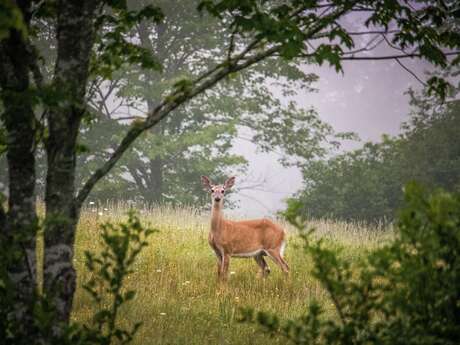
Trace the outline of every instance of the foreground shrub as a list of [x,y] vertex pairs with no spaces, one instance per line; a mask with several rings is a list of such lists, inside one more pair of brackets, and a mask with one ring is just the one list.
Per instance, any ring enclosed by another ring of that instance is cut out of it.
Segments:
[[142,323],[136,322],[128,329],[121,327],[118,322],[120,310],[124,305],[135,297],[135,291],[125,289],[124,284],[126,277],[133,272],[136,259],[141,252],[147,245],[147,238],[155,231],[143,226],[135,214],[130,211],[127,222],[115,225],[110,223],[105,223],[100,226],[103,249],[98,253],[85,252],[86,259],[85,264],[92,277],[83,287],[100,307],[95,313],[88,324],[73,323],[69,325],[56,325],[54,316],[55,310],[48,297],[37,292],[30,301],[30,306],[25,306],[33,311],[30,324],[21,326],[17,321],[15,312],[16,308],[15,288],[5,268],[13,260],[22,259],[23,253],[14,245],[5,241],[0,242],[0,332],[2,344],[57,344],[62,345],[69,344],[108,345],[113,343],[122,344],[129,344],[132,340]]
[[[313,300],[305,316],[294,320],[282,321],[276,315],[245,309],[241,321],[257,323],[274,336],[282,336],[297,344],[460,344],[460,195],[453,195],[443,191],[438,191],[428,196],[423,189],[414,184],[409,184],[405,192],[406,207],[401,211],[394,240],[371,253],[365,259],[353,263],[341,258],[339,252],[326,248],[321,240],[313,242],[309,233],[304,233],[306,251],[313,261],[312,273],[328,292],[336,313],[332,315],[325,315],[323,307]],[[296,216],[296,204],[287,213],[288,219],[300,229],[302,225]]]

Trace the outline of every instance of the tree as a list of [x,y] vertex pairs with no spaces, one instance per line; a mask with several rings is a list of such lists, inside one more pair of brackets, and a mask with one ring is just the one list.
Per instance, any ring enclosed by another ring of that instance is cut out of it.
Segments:
[[[409,121],[403,124],[403,133],[395,137],[384,136],[381,143],[365,143],[362,148],[325,160],[320,160],[307,165],[303,169],[305,188],[293,200],[301,202],[304,213],[312,217],[330,217],[347,220],[354,219],[369,221],[375,221],[385,219],[392,220],[403,203],[403,199],[400,193],[406,183],[416,181],[432,189],[440,187],[450,190],[458,190],[460,186],[460,147],[456,136],[460,128],[460,102],[454,99],[459,89],[451,89],[451,99],[445,103],[427,96],[426,90],[418,94],[410,90],[412,109]],[[449,75],[455,76],[456,72]]]
[[[185,104],[213,87],[219,82],[262,61],[281,57],[286,59],[303,58],[312,63],[328,62],[340,71],[343,59],[353,60],[368,58],[359,55],[360,49],[353,50],[358,37],[362,37],[364,32],[352,32],[344,27],[343,18],[361,12],[360,20],[368,33],[376,32],[391,40],[391,44],[401,50],[397,56],[373,57],[387,59],[419,57],[441,66],[458,62],[458,58],[451,61],[446,57],[457,53],[445,49],[459,49],[459,35],[449,24],[459,18],[454,6],[433,1],[421,3],[414,9],[410,2],[387,1],[291,1],[283,3],[251,0],[242,2],[226,0],[218,2],[202,1],[199,7],[200,11],[207,11],[229,27],[232,33],[226,52],[198,77],[180,79],[143,120],[133,122],[107,160],[93,173],[79,190],[75,188],[76,162],[79,149],[78,134],[87,113],[88,80],[91,72],[110,79],[115,71],[123,66],[132,64],[148,68],[159,68],[157,61],[148,51],[127,35],[135,25],[145,19],[159,22],[163,19],[160,9],[150,5],[137,10],[130,10],[124,1],[103,0],[34,1],[23,0],[16,3],[3,0],[2,7],[9,16],[3,16],[0,25],[0,75],[1,97],[4,109],[1,116],[6,130],[7,156],[9,172],[9,192],[6,224],[2,229],[2,235],[16,237],[14,243],[24,249],[23,255],[10,265],[11,277],[18,287],[16,316],[26,324],[32,313],[29,301],[36,288],[35,227],[36,218],[34,191],[35,184],[34,151],[39,139],[43,137],[47,160],[47,171],[45,193],[46,214],[45,218],[44,291],[56,309],[56,321],[68,322],[75,288],[76,275],[72,263],[75,232],[82,204],[96,185],[117,163],[138,137]],[[44,80],[40,68],[39,53],[31,42],[31,36],[42,34],[40,27],[41,22],[47,22],[56,38],[57,51],[51,81]],[[446,85],[443,79],[435,77],[429,80],[430,86],[442,94]],[[35,116],[39,104],[44,110],[44,116]],[[36,135],[38,130],[44,136]]]
[[[325,313],[325,307],[313,300],[304,316],[290,320],[281,320],[276,314],[246,310],[242,320],[258,323],[266,333],[283,338],[289,343],[298,344],[409,344],[417,345],[430,344],[457,344],[460,340],[460,307],[457,302],[460,295],[459,275],[460,267],[460,196],[440,190],[430,194],[415,184],[408,184],[405,194],[406,203],[397,220],[394,239],[367,253],[361,258],[353,260],[342,256],[340,252],[325,241],[313,239],[304,231],[305,250],[313,263],[312,274],[319,282],[327,293],[334,310],[334,314]],[[289,209],[288,213],[292,221],[296,215],[295,209]],[[296,221],[295,226],[302,230],[302,224]]]
[[[228,78],[225,83],[215,86],[212,93],[203,94],[174,111],[172,115],[144,134],[110,173],[110,177],[92,191],[91,197],[102,199],[117,195],[113,192],[123,186],[123,196],[132,198],[137,195],[148,202],[192,203],[199,206],[203,201],[200,186],[189,181],[198,181],[201,174],[212,174],[218,180],[232,167],[244,169],[246,162],[244,158],[230,154],[233,140],[245,127],[245,139],[255,143],[260,149],[282,151],[282,161],[287,163],[287,156],[293,154],[292,145],[296,146],[296,157],[289,158],[294,161],[313,156],[318,152],[319,143],[327,136],[334,140],[332,128],[322,123],[313,111],[305,112],[294,103],[284,104],[278,100],[269,82],[276,78],[276,91],[285,95],[294,94],[300,89],[307,89],[316,76],[302,71],[299,62],[278,60],[262,62],[253,68]],[[229,29],[217,20],[209,17],[205,20],[195,9],[199,2],[168,1],[160,4],[166,18],[160,25],[144,21],[134,28],[133,34],[140,38],[143,47],[155,55],[162,66],[162,72],[129,67],[116,73],[110,83],[101,83],[102,78],[95,79],[94,88],[97,98],[90,100],[96,114],[89,131],[85,131],[82,142],[90,151],[80,156],[80,179],[85,181],[93,171],[109,154],[101,149],[104,144],[102,138],[107,138],[106,147],[113,147],[121,128],[129,126],[132,119],[143,119],[161,100],[161,96],[176,82],[185,77],[198,77],[209,62],[224,57],[232,36]],[[140,1],[131,1],[131,7],[139,6]],[[299,129],[295,132],[290,130],[295,126]]]

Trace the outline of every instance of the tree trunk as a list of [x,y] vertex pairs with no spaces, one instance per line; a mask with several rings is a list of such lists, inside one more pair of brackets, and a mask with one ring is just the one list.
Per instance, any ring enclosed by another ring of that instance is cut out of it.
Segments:
[[57,31],[58,53],[55,71],[54,88],[64,95],[58,107],[51,108],[49,115],[49,136],[46,145],[48,172],[45,196],[46,210],[44,279],[44,291],[53,303],[57,313],[57,321],[68,323],[70,315],[76,284],[76,273],[72,263],[74,252],[74,239],[79,216],[79,208],[75,202],[75,188],[76,150],[77,139],[81,119],[84,113],[84,99],[88,77],[89,61],[94,40],[94,26],[93,22],[95,9],[98,1],[89,0],[85,1],[78,0],[70,1],[61,0],[58,5],[58,27]]
[[150,168],[150,172],[148,180],[147,190],[150,192],[147,199],[149,203],[158,204],[162,202],[163,198],[163,165],[164,163],[162,157],[157,156],[149,161]]
[[[10,30],[10,37],[0,42],[0,82],[4,111],[1,115],[7,132],[7,155],[9,183],[8,211],[4,212],[2,207],[2,218],[0,231],[1,241],[7,241],[9,249],[21,254],[8,263],[8,276],[16,287],[16,298],[14,302],[15,318],[25,327],[18,333],[28,334],[31,330],[32,312],[33,302],[36,295],[36,258],[35,253],[37,220],[34,190],[35,186],[35,119],[31,98],[22,96],[30,92],[29,69],[30,63],[27,45],[21,33],[15,30]],[[23,14],[26,25],[28,25],[30,5],[28,1],[22,1],[17,3]]]

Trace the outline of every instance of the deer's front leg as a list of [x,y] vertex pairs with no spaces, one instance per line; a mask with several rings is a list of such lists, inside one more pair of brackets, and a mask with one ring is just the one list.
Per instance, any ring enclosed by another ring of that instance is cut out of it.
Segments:
[[230,259],[230,255],[224,253],[222,256],[221,270],[220,273],[220,281],[223,282],[227,281],[228,277],[228,272]]
[[217,263],[217,276],[219,280],[221,279],[222,269],[223,264],[222,255],[216,251]]

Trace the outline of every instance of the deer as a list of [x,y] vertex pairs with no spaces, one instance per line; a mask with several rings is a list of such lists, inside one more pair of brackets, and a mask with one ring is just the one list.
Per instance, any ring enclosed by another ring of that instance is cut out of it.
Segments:
[[206,176],[201,176],[201,181],[204,188],[210,193],[212,205],[211,216],[211,224],[208,239],[209,244],[217,258],[217,272],[219,282],[227,282],[229,265],[231,257],[244,258],[253,258],[259,267],[258,276],[266,278],[270,272],[270,268],[264,258],[266,256],[272,259],[286,275],[289,271],[289,267],[284,258],[284,252],[286,245],[286,233],[282,227],[267,219],[260,219],[236,221],[226,220],[223,215],[223,203],[226,192],[232,188],[235,182],[236,177],[231,177],[225,181],[224,185],[216,185],[211,183],[210,179]]

